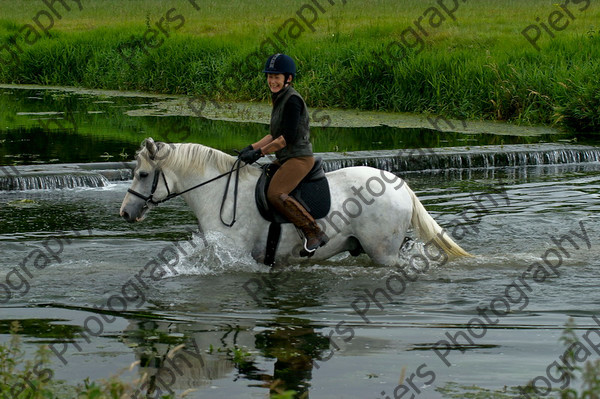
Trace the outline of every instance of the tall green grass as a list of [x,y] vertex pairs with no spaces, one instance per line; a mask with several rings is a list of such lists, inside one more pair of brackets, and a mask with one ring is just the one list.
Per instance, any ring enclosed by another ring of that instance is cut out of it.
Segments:
[[[287,37],[285,51],[296,59],[299,71],[296,87],[312,107],[338,107],[355,109],[434,113],[456,118],[505,120],[529,124],[556,124],[581,132],[600,132],[600,6],[592,2],[585,12],[575,13],[576,18],[553,39],[544,34],[539,42],[542,51],[535,50],[520,33],[538,17],[545,18],[559,6],[556,2],[547,0],[467,1],[455,12],[456,22],[448,18],[438,29],[429,28],[425,49],[417,54],[410,51],[401,59],[385,53],[388,43],[399,40],[401,32],[436,2],[379,0],[330,4],[325,0],[319,0],[325,10],[314,24],[315,33],[308,29],[295,39]],[[305,2],[284,0],[275,7],[263,0],[242,0],[234,3],[198,1],[200,12],[183,0],[167,4],[158,0],[118,2],[114,0],[99,0],[64,15],[51,31],[52,37],[40,40],[32,46],[25,46],[20,64],[7,67],[0,65],[0,82],[49,84],[209,96],[221,100],[268,100],[268,94],[262,74],[262,59],[247,60],[263,40],[272,36],[287,19],[292,18]],[[171,7],[186,18],[185,25],[167,38],[161,47],[144,51],[136,47],[145,31]],[[23,23],[29,23],[36,10],[33,5],[17,8],[6,0],[0,0],[0,5],[6,13],[0,21],[0,45],[11,40]],[[130,58],[129,63],[120,55],[119,47]]]

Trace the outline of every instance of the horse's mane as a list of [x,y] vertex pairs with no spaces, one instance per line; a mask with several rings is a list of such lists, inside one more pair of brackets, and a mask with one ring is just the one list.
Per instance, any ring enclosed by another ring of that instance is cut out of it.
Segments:
[[[216,149],[199,144],[193,143],[179,143],[173,144],[159,143],[159,149],[155,157],[156,161],[158,167],[178,171],[185,174],[190,173],[204,173],[207,166],[211,166],[217,169],[221,173],[229,172],[232,168],[236,160],[236,158]],[[259,171],[254,167],[244,167],[240,169],[241,177],[253,171]],[[146,150],[143,146],[138,154]]]

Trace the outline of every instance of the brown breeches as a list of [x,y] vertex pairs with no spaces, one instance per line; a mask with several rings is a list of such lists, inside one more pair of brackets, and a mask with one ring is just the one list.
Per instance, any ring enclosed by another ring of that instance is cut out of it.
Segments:
[[289,195],[290,192],[294,190],[301,181],[310,171],[314,165],[314,156],[306,156],[304,157],[299,157],[291,158],[284,162],[273,176],[267,192],[267,199],[275,208],[281,212],[282,203],[280,197],[283,195]]

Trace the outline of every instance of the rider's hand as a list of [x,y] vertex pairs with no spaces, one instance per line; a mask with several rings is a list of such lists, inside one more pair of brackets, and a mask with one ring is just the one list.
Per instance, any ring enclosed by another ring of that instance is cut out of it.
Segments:
[[239,159],[248,164],[251,164],[255,162],[260,158],[263,156],[262,151],[261,149],[251,150],[244,151],[245,149],[239,154]]
[[252,151],[253,149],[252,145],[248,145],[248,146],[242,149],[239,153],[238,157],[241,157],[241,155],[249,151]]

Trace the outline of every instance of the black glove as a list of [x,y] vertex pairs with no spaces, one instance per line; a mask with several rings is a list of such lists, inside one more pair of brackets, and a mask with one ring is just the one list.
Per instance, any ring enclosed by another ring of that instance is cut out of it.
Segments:
[[248,145],[248,146],[244,148],[238,153],[238,157],[241,157],[241,155],[249,151],[252,151],[253,149],[252,145]]
[[257,150],[252,150],[242,151],[239,156],[239,159],[248,164],[251,164],[255,162],[260,158],[263,156],[261,149],[255,149]]

